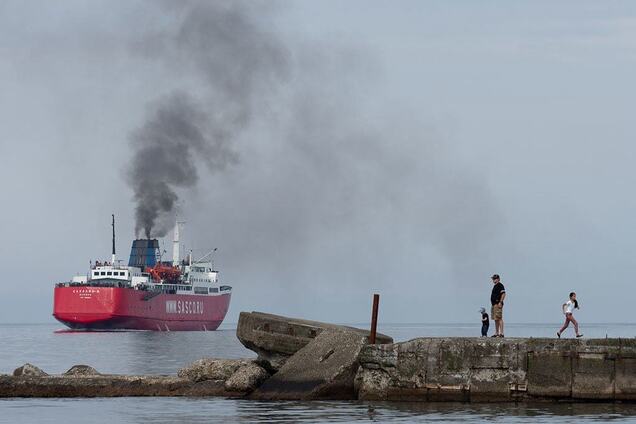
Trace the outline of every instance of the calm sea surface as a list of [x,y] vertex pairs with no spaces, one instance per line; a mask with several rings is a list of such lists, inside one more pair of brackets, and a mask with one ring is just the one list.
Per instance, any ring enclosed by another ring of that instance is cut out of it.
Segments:
[[[12,399],[0,400],[0,423],[147,423],[286,422],[343,422],[366,421],[389,422],[480,422],[484,421],[509,422],[636,422],[636,405],[602,404],[493,404],[481,405],[437,403],[315,402],[262,402],[220,399],[174,398],[120,398],[116,399]],[[27,361],[51,373],[62,373],[75,364],[88,364],[105,373],[150,374],[171,374],[187,363],[202,357],[237,358],[254,357],[253,353],[243,348],[235,337],[235,325],[225,324],[216,332],[110,332],[88,333],[64,332],[60,324],[0,324],[0,373],[9,373]],[[479,332],[479,325],[469,324],[432,325],[428,324],[388,324],[380,327],[380,331],[399,341],[425,336],[476,336]],[[581,329],[586,337],[620,337],[631,338],[636,336],[636,324],[582,324]],[[509,324],[506,328],[506,336],[533,337],[552,337],[559,325]]]

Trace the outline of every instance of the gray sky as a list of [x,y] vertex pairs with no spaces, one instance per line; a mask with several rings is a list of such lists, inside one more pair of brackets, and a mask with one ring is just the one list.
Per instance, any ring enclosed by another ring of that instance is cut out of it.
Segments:
[[[533,2],[349,1],[247,3],[248,16],[286,53],[284,77],[250,93],[250,117],[229,141],[238,161],[219,171],[206,166],[206,158],[196,159],[198,182],[193,188],[178,189],[186,244],[202,251],[218,246],[217,266],[235,290],[227,322],[234,322],[241,310],[258,310],[330,321],[368,322],[372,293],[381,292],[381,320],[388,322],[476,322],[479,306],[487,306],[492,272],[500,273],[508,291],[506,318],[509,322],[560,322],[560,307],[571,290],[578,292],[580,322],[632,322],[636,203],[629,190],[636,184],[634,129],[636,54],[636,6],[631,2]],[[110,213],[117,214],[119,256],[127,257],[135,226],[135,204],[124,174],[133,155],[129,142],[131,133],[143,125],[163,97],[178,89],[208,104],[219,99],[216,75],[193,65],[199,56],[181,56],[165,47],[187,22],[188,7],[171,7],[169,3],[92,1],[5,1],[0,4],[0,147],[3,208],[0,212],[3,280],[0,284],[0,322],[44,322],[51,321],[53,284],[85,270],[90,259],[109,257]]]

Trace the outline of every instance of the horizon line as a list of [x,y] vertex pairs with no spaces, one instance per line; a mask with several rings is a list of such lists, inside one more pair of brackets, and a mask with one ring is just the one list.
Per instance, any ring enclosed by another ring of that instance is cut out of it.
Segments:
[[[481,322],[474,322],[448,322],[444,323],[436,322],[396,322],[378,323],[378,327],[392,325],[415,325],[438,326],[460,325],[479,326]],[[63,324],[55,322],[0,322],[0,325],[46,325]],[[556,321],[554,322],[506,322],[506,325],[553,325],[557,323],[563,323],[560,321]],[[585,322],[584,325],[631,325],[636,326],[636,322]],[[371,322],[338,322],[334,323],[326,323],[329,324],[352,326],[370,326]],[[229,322],[227,323],[222,323],[219,325],[238,325],[238,322]]]

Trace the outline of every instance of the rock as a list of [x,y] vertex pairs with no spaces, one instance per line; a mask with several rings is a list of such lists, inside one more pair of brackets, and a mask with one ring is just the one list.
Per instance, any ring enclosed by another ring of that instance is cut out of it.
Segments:
[[225,389],[231,392],[250,393],[271,375],[262,367],[253,362],[242,366],[229,378],[225,382]]
[[[287,359],[303,348],[326,329],[337,331],[348,331],[368,338],[369,332],[365,330],[320,322],[296,319],[258,312],[241,312],[237,328],[237,336],[240,342],[247,348],[257,353],[259,361],[270,371],[274,372],[281,368]],[[378,344],[394,342],[391,338],[378,333],[376,339]]]
[[36,376],[38,377],[47,376],[48,374],[39,368],[29,363],[25,363],[24,365],[20,367],[15,369],[12,376]]
[[73,365],[70,369],[66,371],[63,375],[68,376],[81,376],[102,375],[95,369],[87,365]]
[[357,359],[361,349],[367,342],[367,336],[357,331],[352,331],[336,329],[325,329],[312,341],[289,358],[276,374],[272,376],[253,392],[251,398],[266,400],[289,400],[334,399],[345,400],[356,399],[354,380],[359,364]]
[[197,382],[211,380],[217,380],[224,381],[231,377],[240,367],[252,362],[249,360],[245,360],[204,358],[196,361],[179,370],[177,375],[182,378],[186,378],[192,381]]

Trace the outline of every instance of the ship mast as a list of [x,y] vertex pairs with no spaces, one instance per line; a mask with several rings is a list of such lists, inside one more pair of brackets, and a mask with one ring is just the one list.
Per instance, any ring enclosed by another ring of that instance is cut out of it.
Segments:
[[115,240],[115,221],[114,214],[112,214],[112,262],[111,262],[114,267],[116,260]]

